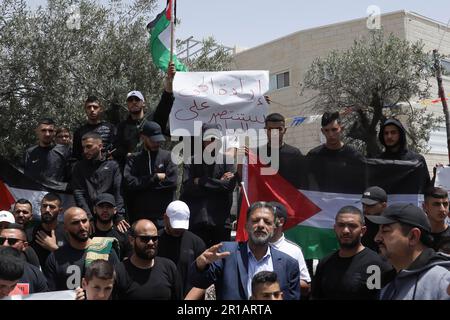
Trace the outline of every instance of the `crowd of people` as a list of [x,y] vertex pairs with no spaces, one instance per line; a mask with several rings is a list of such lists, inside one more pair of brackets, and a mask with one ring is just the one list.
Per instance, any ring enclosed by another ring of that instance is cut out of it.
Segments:
[[[369,186],[361,196],[362,210],[352,205],[336,208],[334,229],[340,248],[321,260],[315,269],[305,258],[300,247],[286,238],[283,231],[289,217],[287,208],[278,202],[256,201],[249,206],[244,226],[249,238],[244,242],[232,242],[229,223],[234,191],[242,177],[242,169],[237,163],[194,161],[195,154],[181,167],[174,163],[170,152],[160,146],[166,139],[168,117],[173,103],[172,82],[176,71],[172,64],[168,70],[160,102],[153,113],[147,113],[143,93],[133,90],[125,97],[130,115],[116,126],[101,119],[104,109],[99,99],[93,96],[87,98],[84,105],[87,122],[74,131],[58,126],[49,118],[40,120],[36,131],[38,144],[24,151],[24,175],[46,185],[64,184],[64,190],[73,194],[75,205],[68,207],[57,192],[49,192],[41,199],[38,217],[33,216],[33,204],[27,199],[17,199],[10,211],[0,211],[0,298],[16,294],[24,295],[50,291],[73,290],[75,299],[203,300],[213,288],[216,299],[252,300],[351,299],[450,299],[450,229],[446,221],[449,212],[448,191],[433,186],[424,157],[407,149],[405,129],[398,119],[387,119],[381,127],[379,139],[385,149],[376,159],[414,161],[420,164],[420,190],[426,196],[422,208],[408,203],[388,203],[388,195],[380,186]],[[346,178],[341,166],[364,160],[364,155],[342,141],[343,129],[338,111],[322,115],[321,129],[326,141],[304,156],[299,149],[284,142],[286,130],[285,118],[279,112],[266,115],[267,145],[258,147],[256,154],[264,147],[279,154],[279,175],[298,189],[311,187],[326,191],[338,188],[337,182]],[[221,129],[215,124],[204,123],[202,129],[202,151],[226,140],[219,134],[210,134],[211,129]],[[238,146],[230,142],[217,157],[237,156]],[[310,172],[315,172],[315,179],[309,179]],[[180,180],[182,185],[178,196],[177,189]]]

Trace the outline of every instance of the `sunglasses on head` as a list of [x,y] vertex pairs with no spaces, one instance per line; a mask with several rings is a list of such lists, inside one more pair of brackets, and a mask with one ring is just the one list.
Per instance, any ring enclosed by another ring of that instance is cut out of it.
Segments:
[[155,242],[159,240],[159,236],[158,235],[152,236],[137,235],[136,237],[135,235],[135,238],[139,238],[140,241],[146,243],[147,243],[151,240],[153,241],[151,242]]
[[2,245],[6,242],[4,241],[8,241],[9,245],[13,245],[17,243],[19,241],[23,241],[25,240],[14,238],[0,237],[0,245]]
[[130,97],[126,100],[129,102],[134,101],[139,101],[141,100],[137,97],[134,96]]

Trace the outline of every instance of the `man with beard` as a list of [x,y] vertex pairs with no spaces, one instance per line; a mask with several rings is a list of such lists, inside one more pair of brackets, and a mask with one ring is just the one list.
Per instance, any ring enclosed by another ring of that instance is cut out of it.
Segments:
[[118,165],[116,161],[106,159],[102,151],[103,146],[101,136],[94,132],[89,132],[83,136],[82,141],[84,156],[85,159],[78,161],[74,167],[72,185],[74,192],[74,197],[76,205],[81,208],[87,213],[89,218],[92,218],[92,211],[96,200],[99,194],[104,193],[108,193],[114,196],[118,214],[115,220],[120,231],[125,232],[129,225],[124,219],[125,212],[123,199],[121,193],[121,186],[122,176]]
[[[167,258],[173,261],[176,265],[182,281],[183,297],[193,288],[188,277],[189,267],[192,263],[206,248],[205,244],[201,238],[188,230],[190,213],[189,208],[186,203],[176,200],[169,204],[164,215],[164,229],[159,230],[158,252],[158,256]],[[204,295],[204,290],[196,288],[190,294],[189,299],[195,299],[200,298]]]
[[[321,260],[318,265],[312,283],[312,299],[339,300],[376,300],[380,289],[373,288],[369,288],[367,280],[373,273],[368,267],[379,267],[379,276],[393,268],[385,263],[377,253],[361,244],[361,239],[366,230],[364,221],[364,217],[358,208],[351,206],[347,206],[340,209],[336,215],[334,229],[338,241],[340,246],[339,250]],[[381,278],[377,280],[381,282]]]
[[162,127],[162,131],[165,132],[166,130],[168,119],[174,99],[172,85],[173,79],[176,72],[174,64],[172,62],[169,66],[164,84],[164,90],[159,103],[154,112],[146,115],[145,113],[146,109],[144,95],[139,91],[135,90],[128,92],[126,101],[129,113],[127,119],[119,123],[117,127],[117,135],[115,143],[115,151],[112,153],[114,158],[120,165],[122,169],[124,167],[127,159],[131,154],[143,149],[137,144],[139,143],[140,129],[144,120],[150,121],[154,121]]
[[421,155],[415,152],[408,150],[407,146],[406,131],[401,122],[394,118],[386,120],[380,127],[379,138],[380,143],[385,147],[385,151],[378,155],[376,158],[382,159],[393,160],[418,161],[421,166],[421,177],[423,180],[421,187],[422,192],[424,192],[430,184],[430,176],[425,158]]
[[127,212],[131,223],[139,219],[149,219],[160,229],[164,227],[163,218],[165,210],[169,204],[174,199],[177,185],[178,169],[176,165],[172,162],[170,151],[161,149],[160,145],[166,138],[162,135],[161,127],[154,121],[145,121],[140,134],[144,144],[145,150],[134,154],[128,157],[124,171],[124,185],[127,192]]
[[190,275],[192,283],[195,287],[206,289],[213,283],[216,288],[216,295],[218,300],[248,300],[252,295],[252,280],[255,274],[261,271],[275,271],[285,300],[298,300],[300,296],[300,274],[298,262],[288,255],[270,246],[269,242],[274,233],[275,223],[275,216],[273,206],[266,202],[256,202],[251,205],[247,212],[246,229],[249,236],[248,241],[240,243],[234,242],[225,242],[214,245],[203,252],[190,267]]
[[[71,207],[64,212],[64,228],[68,236],[68,240],[65,245],[50,254],[43,269],[44,273],[47,278],[49,289],[53,291],[58,290],[70,290],[75,289],[81,286],[81,280],[85,272],[87,252],[92,241],[89,237],[89,221],[86,213],[83,209],[76,207]],[[115,251],[111,249],[107,256],[108,261],[114,266],[118,265],[119,261]],[[124,279],[122,275],[121,279]]]
[[58,215],[63,211],[61,198],[55,193],[47,193],[42,199],[40,208],[41,216],[41,222],[33,228],[32,235],[31,246],[37,254],[41,266],[44,266],[47,258],[51,252],[55,251],[64,244],[65,240],[64,228],[62,224],[58,223]]
[[431,227],[426,215],[419,207],[409,203],[396,203],[386,208],[380,216],[369,216],[368,219],[380,226],[375,239],[379,245],[381,255],[386,258],[395,268],[396,274],[387,285],[383,287],[380,293],[380,300],[450,300],[450,260],[448,256],[436,252],[429,247],[432,241],[430,237]]
[[73,144],[72,157],[78,160],[82,159],[83,154],[82,137],[89,132],[94,132],[101,135],[103,151],[105,155],[112,151],[112,146],[115,139],[116,129],[114,125],[101,119],[104,109],[99,99],[95,96],[90,96],[85,100],[84,108],[87,118],[87,123],[75,130],[73,138]]
[[156,226],[150,220],[142,219],[135,222],[130,229],[130,242],[133,248],[133,255],[122,263],[128,275],[132,279],[132,283],[122,299],[139,300],[179,300],[183,297],[182,292],[181,279],[178,273],[176,265],[170,260],[166,258],[156,256],[158,248],[158,235]]
[[450,237],[450,226],[445,222],[449,214],[449,205],[448,194],[446,190],[438,187],[429,187],[425,193],[425,200],[423,204],[423,208],[427,216],[430,223],[431,229],[431,234],[433,238],[433,242],[432,247],[437,251],[438,251],[441,240],[446,237]]
[[121,260],[130,256],[131,251],[131,247],[128,241],[128,237],[126,233],[120,232],[113,222],[114,217],[117,211],[114,197],[111,194],[105,193],[98,195],[96,203],[94,209],[94,215],[93,222],[95,225],[94,231],[91,235],[90,238],[99,237],[112,237],[118,240],[119,246],[119,250],[115,251]]

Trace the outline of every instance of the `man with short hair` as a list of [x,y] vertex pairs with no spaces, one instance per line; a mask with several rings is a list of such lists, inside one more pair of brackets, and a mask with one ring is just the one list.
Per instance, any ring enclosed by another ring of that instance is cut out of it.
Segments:
[[[206,248],[205,244],[201,238],[188,230],[190,213],[189,208],[186,203],[177,200],[170,203],[165,211],[164,218],[164,228],[159,230],[158,251],[157,255],[172,260],[176,265],[182,281],[183,297],[191,290],[192,286],[188,277],[189,272],[189,267],[195,260]],[[197,292],[201,296],[203,292]],[[189,297],[193,299],[196,297]]]
[[275,201],[270,203],[274,208],[276,218],[274,232],[273,236],[270,240],[270,245],[278,250],[287,254],[293,258],[297,261],[299,265],[300,275],[300,286],[302,298],[309,296],[311,278],[301,249],[298,245],[287,239],[285,237],[283,230],[288,218],[286,207],[280,203]]
[[76,162],[73,172],[72,186],[74,191],[74,196],[76,205],[85,211],[90,219],[92,218],[92,211],[96,200],[99,194],[108,193],[114,195],[118,215],[117,221],[125,226],[119,226],[121,231],[125,231],[129,226],[123,219],[125,212],[121,189],[122,176],[118,165],[116,161],[106,159],[102,151],[103,147],[102,138],[98,133],[90,132],[82,136],[82,143],[84,155],[84,159]]
[[433,242],[432,247],[437,251],[438,251],[441,240],[446,237],[450,237],[450,230],[449,226],[446,222],[446,219],[449,215],[449,206],[448,193],[445,189],[437,187],[429,187],[425,193],[425,197],[423,205],[423,209],[427,215],[431,228],[431,235],[433,238]]
[[160,143],[166,140],[162,133],[161,128],[156,122],[150,121],[145,121],[140,134],[143,141],[145,150],[134,154],[128,157],[124,171],[124,185],[127,192],[127,211],[131,223],[142,218],[149,219],[160,229],[164,227],[163,218],[165,210],[170,202],[174,200],[177,185],[178,171],[177,165],[172,162],[170,151],[165,150],[160,148]]
[[64,244],[65,240],[64,228],[63,228],[62,224],[58,223],[58,217],[62,212],[63,208],[61,199],[57,193],[47,193],[41,201],[40,211],[41,215],[41,222],[35,226],[32,231],[31,244],[30,244],[38,256],[40,265],[44,266],[47,258],[49,254],[57,249]]
[[407,146],[406,131],[401,122],[394,118],[389,118],[380,126],[379,139],[380,143],[385,147],[385,151],[375,157],[380,159],[418,161],[422,166],[421,174],[423,178],[423,182],[421,186],[421,192],[424,192],[430,184],[430,176],[425,158],[421,155],[408,149]]
[[249,300],[283,300],[283,293],[280,288],[280,285],[277,279],[277,274],[272,271],[260,271],[253,277],[252,282],[252,294]]
[[364,223],[364,216],[358,208],[351,206],[345,206],[339,210],[335,218],[334,230],[339,243],[340,249],[321,260],[318,265],[312,283],[311,299],[322,300],[375,300],[378,296],[379,290],[375,288],[369,288],[368,283],[368,279],[372,274],[369,268],[375,266],[380,277],[377,281],[381,287],[381,275],[393,268],[385,263],[377,253],[370,249],[363,246],[361,242],[361,238],[366,230]]
[[[44,118],[39,123],[36,129],[36,133],[38,140],[38,144],[27,149],[24,155],[24,174],[29,177],[40,182],[55,183],[67,182],[67,161],[70,156],[70,151],[66,146],[57,144],[54,143],[55,131],[55,124],[53,120],[49,118]],[[65,188],[65,184],[61,186]]]
[[23,228],[27,236],[28,241],[32,241],[33,218],[33,214],[32,205],[30,201],[26,199],[20,198],[14,204],[12,212],[15,218],[15,222],[23,226]]
[[362,161],[364,158],[362,154],[352,147],[342,141],[344,127],[341,123],[339,112],[325,112],[322,117],[321,122],[321,133],[325,136],[326,142],[308,152],[307,157],[309,167],[314,178],[309,181],[312,187],[324,192],[328,191],[333,192],[343,187],[342,183],[348,180],[347,174],[348,170],[342,170],[342,168],[350,166],[354,169],[354,174],[357,176],[361,175],[363,178],[363,170]]
[[45,292],[49,290],[44,276],[38,268],[26,262],[25,260],[21,259],[21,252],[16,248],[8,246],[2,246],[0,249],[0,299],[10,295],[26,295],[36,293]]
[[154,112],[146,116],[145,111],[145,102],[144,95],[139,91],[135,90],[128,92],[126,101],[129,113],[127,119],[119,123],[117,127],[117,134],[115,144],[115,150],[113,154],[114,159],[120,164],[121,168],[125,167],[127,157],[134,153],[142,150],[138,144],[140,140],[140,129],[144,120],[150,121],[154,121],[160,125],[163,133],[165,133],[170,112],[174,101],[172,84],[174,76],[176,72],[173,62],[167,70],[167,75],[164,82],[164,90],[160,100]]
[[[372,215],[380,215],[387,206],[387,195],[385,191],[381,188],[377,186],[373,186],[366,189],[363,194],[361,200],[363,211],[365,217]],[[374,224],[369,220],[365,220],[366,231],[363,236],[361,241],[364,246],[370,248],[376,252],[380,252],[378,246],[374,239],[378,231],[378,225]]]
[[[90,259],[95,260],[101,257],[105,260],[107,260],[115,266],[119,264],[119,260],[115,252],[109,244],[108,240],[91,247],[93,240],[89,238],[89,221],[86,213],[83,209],[76,207],[71,207],[64,212],[64,228],[67,233],[68,238],[67,243],[60,248],[49,255],[43,269],[48,281],[49,290],[68,290],[75,289],[81,286],[81,281],[86,268],[89,264]],[[123,274],[117,277],[122,280],[126,279]]]
[[102,116],[104,109],[99,99],[95,96],[89,96],[84,103],[84,108],[87,118],[87,123],[75,130],[73,138],[73,144],[72,157],[78,160],[83,159],[84,149],[82,142],[84,135],[90,132],[94,132],[101,136],[102,144],[102,153],[108,158],[111,152],[116,133],[116,129],[114,125],[106,121],[102,120]]
[[[305,187],[307,182],[304,170],[305,170],[304,156],[298,148],[284,142],[284,137],[287,131],[285,120],[285,117],[279,113],[270,113],[265,119],[265,128],[268,140],[267,145],[258,148],[259,157],[261,158],[261,148],[263,147],[267,148],[267,156],[273,158],[272,149],[278,153],[279,164],[278,167],[278,173],[292,185],[298,188]],[[277,141],[272,142],[272,135]]]
[[379,230],[375,239],[379,244],[381,255],[386,258],[392,264],[396,271],[395,277],[380,291],[380,300],[450,300],[449,290],[450,282],[450,261],[448,256],[437,253],[430,247],[432,241],[430,237],[431,227],[426,215],[419,207],[409,203],[396,203],[386,208],[380,216],[370,216],[366,218],[379,225]]
[[260,271],[273,271],[277,273],[281,289],[286,300],[298,300],[300,296],[300,283],[298,262],[288,255],[270,246],[269,241],[273,235],[275,224],[275,216],[273,206],[266,202],[256,202],[251,205],[247,212],[246,230],[249,236],[248,241],[240,243],[234,242],[225,242],[214,245],[203,252],[190,267],[190,275],[194,287],[207,289],[211,284],[215,284],[217,300],[248,300],[252,293],[251,281],[254,275]]
[[94,232],[90,236],[91,238],[98,237],[112,237],[118,240],[119,247],[116,251],[118,257],[122,260],[129,257],[131,253],[131,247],[128,241],[128,235],[119,231],[117,227],[114,224],[114,218],[117,212],[114,198],[110,193],[98,194],[94,208],[94,214],[92,223],[94,223]]
[[86,293],[86,300],[110,300],[112,293],[116,276],[114,268],[110,263],[102,259],[98,259],[93,261],[86,269],[85,275],[82,280],[82,287]]
[[145,219],[141,219],[133,223],[130,229],[130,242],[133,248],[133,255],[122,263],[128,275],[132,279],[132,283],[122,299],[141,300],[180,300],[182,297],[181,279],[178,273],[176,265],[169,259],[162,257],[156,256],[158,248],[158,235],[156,226],[149,220]]
[[39,259],[33,248],[29,246],[25,233],[21,224],[11,223],[5,228],[0,231],[0,246],[9,246],[13,247],[17,249],[21,252],[21,256],[24,260],[40,269]]

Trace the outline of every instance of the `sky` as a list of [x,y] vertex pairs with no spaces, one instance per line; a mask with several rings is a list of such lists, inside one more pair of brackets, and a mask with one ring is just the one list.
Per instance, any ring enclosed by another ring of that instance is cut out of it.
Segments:
[[[367,8],[372,5],[377,5],[382,13],[404,10],[412,11],[448,25],[450,17],[450,0],[385,0],[381,1],[369,0],[264,0],[177,0],[177,17],[182,21],[177,30],[177,38],[183,40],[191,36],[198,40],[212,36],[221,44],[230,47],[250,48],[276,39],[298,31],[349,20],[367,17]],[[28,0],[28,4],[32,7],[45,4],[47,0]],[[167,0],[158,0],[158,6],[155,15],[163,9]]]

